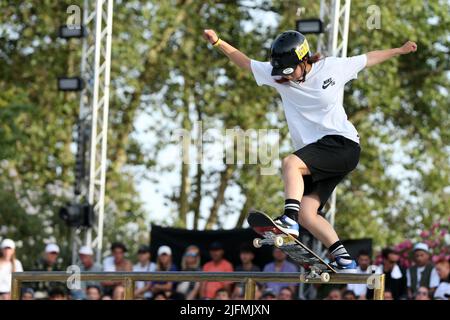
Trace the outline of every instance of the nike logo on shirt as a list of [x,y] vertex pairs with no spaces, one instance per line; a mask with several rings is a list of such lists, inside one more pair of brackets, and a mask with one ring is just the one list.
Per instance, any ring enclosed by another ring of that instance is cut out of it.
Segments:
[[335,83],[335,82],[333,78],[330,78],[328,79],[323,82],[322,89],[326,89],[327,88],[331,85],[332,87]]

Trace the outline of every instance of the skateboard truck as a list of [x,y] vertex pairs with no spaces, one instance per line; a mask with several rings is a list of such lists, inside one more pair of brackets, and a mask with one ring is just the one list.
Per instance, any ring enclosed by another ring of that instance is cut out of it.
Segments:
[[311,267],[310,271],[304,274],[301,274],[300,277],[300,281],[303,282],[309,282],[309,280],[319,279],[323,282],[329,282],[330,278],[330,274],[321,270],[320,269],[315,267]]
[[253,246],[256,248],[260,248],[264,245],[273,245],[277,247],[281,247],[284,245],[285,241],[283,236],[279,235],[276,236],[268,238],[262,238],[264,239],[259,238],[255,238],[253,241]]

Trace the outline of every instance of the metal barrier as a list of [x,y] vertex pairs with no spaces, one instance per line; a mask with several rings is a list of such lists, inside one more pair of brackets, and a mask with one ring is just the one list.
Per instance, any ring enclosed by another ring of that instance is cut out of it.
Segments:
[[[265,283],[269,282],[292,283],[298,282],[309,283],[338,284],[369,284],[373,286],[374,290],[374,300],[383,300],[384,296],[384,283],[385,279],[384,274],[350,274],[340,273],[330,274],[330,279],[327,283],[323,283],[320,279],[309,279],[305,280],[301,279],[301,273],[273,273],[261,272],[259,273],[251,272],[147,272],[82,272],[78,274],[80,281],[123,281],[125,286],[125,299],[130,300],[134,298],[135,285],[135,281],[193,281],[197,282],[206,281],[220,281],[245,282],[245,300],[251,300],[255,299],[255,288],[256,282]],[[21,286],[23,282],[67,281],[69,277],[73,278],[74,274],[66,272],[16,272],[12,274],[11,298],[18,301],[20,297]]]

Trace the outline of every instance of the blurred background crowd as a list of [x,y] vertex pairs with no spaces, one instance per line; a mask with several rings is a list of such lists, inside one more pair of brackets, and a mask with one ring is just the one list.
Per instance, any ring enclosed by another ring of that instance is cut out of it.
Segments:
[[[240,264],[234,265],[224,258],[225,253],[223,243],[213,242],[208,247],[210,260],[201,262],[200,248],[194,245],[186,246],[180,265],[173,264],[172,249],[165,244],[158,248],[156,257],[151,256],[150,246],[144,245],[140,246],[136,254],[137,259],[133,261],[127,258],[128,254],[127,248],[123,243],[115,242],[110,247],[111,255],[105,258],[102,264],[94,262],[94,254],[91,248],[84,246],[79,249],[79,266],[81,271],[98,272],[153,272],[178,271],[223,272],[243,271],[254,272],[296,272],[300,271],[297,265],[291,262],[284,252],[275,247],[273,251],[273,261],[262,266],[254,264],[255,253],[253,247],[243,243],[235,253],[239,258]],[[384,273],[386,277],[384,299],[389,300],[429,300],[433,299],[446,300],[450,299],[450,260],[444,256],[432,262],[429,246],[425,243],[416,243],[411,249],[411,260],[407,260],[409,267],[404,267],[405,261],[401,261],[401,255],[396,248],[387,248],[383,249],[375,265],[368,251],[360,251],[357,256],[358,272],[365,273]],[[189,300],[202,299],[235,300],[244,299],[244,284],[228,282],[184,282],[138,281],[135,286],[134,299],[173,300]],[[54,300],[123,300],[125,289],[123,283],[110,281],[104,282],[82,281],[79,290],[69,290],[65,284],[48,282],[24,283],[21,293],[21,300],[49,299]],[[272,283],[257,283],[256,299],[292,300],[300,299],[360,300],[373,299],[373,291],[364,284],[352,284],[339,286],[314,284],[314,289],[307,298],[300,292],[298,283]],[[0,270],[0,298],[6,300],[11,298],[11,273],[24,271],[14,240],[4,239],[1,243]],[[50,243],[45,246],[42,256],[30,270],[37,271],[65,271],[67,267],[59,257],[60,249],[56,243]]]

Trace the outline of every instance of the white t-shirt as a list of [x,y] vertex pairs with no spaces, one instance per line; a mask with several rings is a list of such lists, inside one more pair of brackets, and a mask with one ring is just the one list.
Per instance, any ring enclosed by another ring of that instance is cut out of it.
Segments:
[[[6,293],[11,291],[12,271],[12,264],[8,262],[6,263],[0,263],[0,293]],[[23,268],[21,263],[19,260],[15,259],[15,272],[23,272]]]
[[[348,284],[347,286],[347,290],[350,290],[354,292],[357,297],[358,295],[358,297],[362,295],[366,296],[367,294],[368,285],[366,284]],[[358,265],[356,273],[362,273],[371,274],[373,269],[375,272],[373,273],[377,273],[380,274],[380,271],[376,269],[378,268],[375,266],[370,266],[365,270],[363,271]]]
[[[429,287],[431,288],[435,288],[439,285],[440,279],[438,274],[435,268],[433,268],[430,276],[430,280]],[[418,267],[417,270],[417,286],[419,286],[422,274],[423,270],[424,272],[425,267]],[[407,278],[407,287],[411,289],[411,277],[410,270],[412,269],[408,269],[406,274]],[[418,288],[419,287],[415,288],[418,289]]]
[[116,267],[114,261],[114,257],[112,256],[107,256],[103,261],[103,271],[108,272],[114,272],[116,271]]
[[343,106],[339,98],[342,89],[347,82],[357,78],[357,74],[367,65],[367,56],[364,54],[347,58],[327,57],[313,64],[303,83],[298,84],[292,81],[280,84],[274,81],[278,78],[271,76],[272,67],[269,62],[262,62],[251,59],[251,69],[258,85],[268,85],[275,88],[281,97],[290,134],[296,150],[308,144],[315,142],[326,135],[340,135],[359,143],[359,136],[354,126],[349,122]]
[[434,294],[434,299],[441,300],[441,299],[445,300],[449,300],[449,298],[444,296],[446,295],[444,294],[450,295],[450,283],[446,282],[441,282],[437,288]]
[[[155,272],[157,267],[155,263],[153,262],[149,262],[147,265],[143,266],[139,263],[135,264],[133,267],[133,272]],[[136,289],[140,289],[144,287],[146,283],[145,281],[136,281],[135,284]],[[150,298],[152,297],[152,293],[149,291],[148,291],[144,293],[144,297],[146,298]]]

